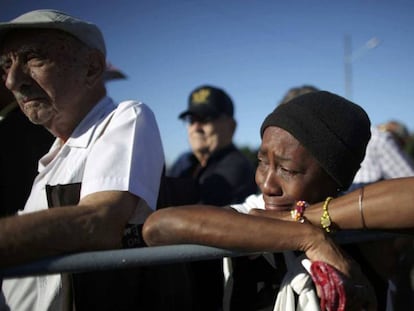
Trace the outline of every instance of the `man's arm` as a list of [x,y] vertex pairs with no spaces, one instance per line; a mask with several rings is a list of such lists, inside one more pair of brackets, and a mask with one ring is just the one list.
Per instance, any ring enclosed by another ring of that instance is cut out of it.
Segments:
[[75,206],[65,206],[27,214],[0,219],[0,267],[19,264],[45,257],[77,252],[121,248],[122,236],[124,228],[139,202],[139,198],[127,192],[115,191],[105,191],[91,194],[85,197]]

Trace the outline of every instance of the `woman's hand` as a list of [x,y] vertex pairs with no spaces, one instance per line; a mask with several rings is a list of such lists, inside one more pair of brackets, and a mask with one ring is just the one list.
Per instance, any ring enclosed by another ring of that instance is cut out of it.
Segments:
[[307,246],[305,252],[312,264],[304,264],[314,281],[318,294],[321,299],[321,306],[328,310],[329,305],[335,302],[339,302],[342,294],[344,305],[344,309],[339,308],[336,310],[376,310],[377,303],[374,290],[362,272],[359,266],[355,261],[345,254],[343,250],[328,236],[320,229],[316,228],[312,241]]

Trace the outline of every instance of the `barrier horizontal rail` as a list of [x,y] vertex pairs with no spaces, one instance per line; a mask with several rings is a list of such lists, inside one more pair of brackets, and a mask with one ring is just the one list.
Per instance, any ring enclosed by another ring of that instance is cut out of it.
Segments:
[[[147,266],[183,262],[213,259],[224,257],[236,257],[251,254],[256,254],[253,252],[245,253],[207,246],[188,244],[183,244],[179,245],[174,245],[112,250],[86,252],[60,256],[51,257],[26,264],[0,270],[0,278],[22,277],[32,275],[40,275],[60,273],[77,273],[81,272],[128,268],[142,266]],[[349,230],[337,232],[333,236],[338,243],[343,244],[390,238],[401,236],[401,234],[390,233],[381,231],[370,231]]]

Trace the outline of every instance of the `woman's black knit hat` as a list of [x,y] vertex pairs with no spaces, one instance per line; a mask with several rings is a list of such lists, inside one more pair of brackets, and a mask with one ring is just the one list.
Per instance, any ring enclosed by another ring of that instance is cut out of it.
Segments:
[[365,111],[359,106],[344,98],[326,91],[318,91],[299,96],[284,104],[277,106],[275,110],[267,116],[262,125],[260,132],[262,138],[266,127],[274,126],[284,129],[292,135],[310,152],[323,168],[338,184],[342,190],[348,189],[365,156],[366,147],[371,135],[369,118]]

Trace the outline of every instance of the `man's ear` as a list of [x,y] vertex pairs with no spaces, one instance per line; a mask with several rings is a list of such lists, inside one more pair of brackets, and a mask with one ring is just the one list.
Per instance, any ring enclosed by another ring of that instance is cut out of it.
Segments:
[[88,55],[88,63],[87,80],[87,84],[90,88],[97,84],[96,83],[101,81],[106,67],[106,63],[105,58],[103,54],[97,50],[90,50],[89,54]]
[[231,118],[231,122],[230,120],[232,134],[234,135],[235,132],[237,127],[237,121],[233,118]]

